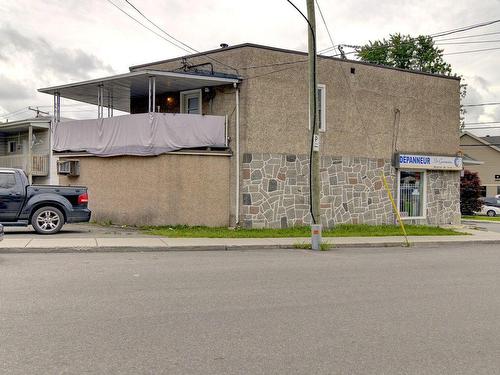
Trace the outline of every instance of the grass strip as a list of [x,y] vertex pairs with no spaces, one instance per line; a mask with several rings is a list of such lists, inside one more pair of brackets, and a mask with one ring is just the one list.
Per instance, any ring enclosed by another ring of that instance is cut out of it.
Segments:
[[[260,229],[235,228],[217,227],[188,226],[157,226],[153,227],[143,227],[142,229],[146,234],[177,238],[274,238],[297,237],[309,237],[311,233],[310,228],[306,226],[277,229],[266,228]],[[322,233],[322,237],[344,237],[397,236],[401,235],[401,230],[399,226],[393,225],[342,224],[340,224],[331,229],[324,229]],[[463,235],[464,233],[447,228],[419,225],[409,225],[404,227],[406,227],[408,235],[413,236]]]
[[499,221],[500,223],[500,216],[488,217],[490,216],[462,216],[462,219],[465,220],[472,220],[491,221]]

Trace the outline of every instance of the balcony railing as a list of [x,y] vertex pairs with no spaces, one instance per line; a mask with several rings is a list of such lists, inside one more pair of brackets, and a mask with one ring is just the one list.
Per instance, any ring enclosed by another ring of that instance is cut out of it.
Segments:
[[[14,155],[0,156],[0,167],[7,168],[18,168],[23,170],[27,173],[29,173],[28,156],[23,154],[18,155]],[[47,176],[49,173],[49,154],[36,154],[32,156],[32,176]]]
[[108,118],[66,121],[57,123],[53,131],[53,151],[60,152],[85,152],[99,156],[114,156],[127,155],[150,156],[183,149],[206,148],[228,148],[227,127],[227,116],[169,113],[138,113]]

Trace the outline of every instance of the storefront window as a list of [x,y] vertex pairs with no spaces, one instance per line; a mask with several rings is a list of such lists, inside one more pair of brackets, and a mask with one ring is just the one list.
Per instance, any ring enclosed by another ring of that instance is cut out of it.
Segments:
[[400,171],[399,186],[399,209],[402,217],[424,217],[424,172],[403,171]]
[[485,186],[481,186],[480,189],[480,197],[486,197],[487,195],[487,187]]

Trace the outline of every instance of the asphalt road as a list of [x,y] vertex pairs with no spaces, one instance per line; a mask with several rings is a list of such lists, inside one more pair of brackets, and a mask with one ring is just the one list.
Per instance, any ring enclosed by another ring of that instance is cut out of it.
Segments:
[[492,374],[500,372],[500,246],[479,246],[471,248],[447,247],[421,249],[356,249],[315,252],[296,250],[209,252],[52,254],[18,254],[0,255],[0,374],[350,374]]

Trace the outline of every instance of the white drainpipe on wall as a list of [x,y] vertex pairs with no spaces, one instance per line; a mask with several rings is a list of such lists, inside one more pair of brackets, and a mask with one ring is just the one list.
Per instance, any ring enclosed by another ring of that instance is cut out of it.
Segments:
[[240,198],[239,200],[240,192],[240,134],[239,136],[240,131],[240,127],[239,104],[239,89],[236,83],[234,83],[235,90],[236,110],[236,130],[235,128],[236,134],[236,179],[235,214],[235,224],[237,225],[239,224],[240,206]]

